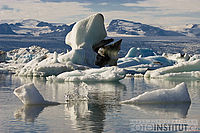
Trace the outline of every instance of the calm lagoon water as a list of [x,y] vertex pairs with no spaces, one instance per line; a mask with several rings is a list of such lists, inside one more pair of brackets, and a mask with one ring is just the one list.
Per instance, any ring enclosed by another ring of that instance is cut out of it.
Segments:
[[[65,93],[70,93],[74,88],[79,86],[79,83],[68,82],[64,83],[53,83],[45,81],[44,79],[34,78],[17,77],[13,75],[0,75],[0,133],[9,132],[58,132],[60,133],[65,132],[69,133],[76,132],[101,132],[116,133],[133,132],[133,128],[131,122],[138,119],[148,120],[153,119],[173,119],[171,120],[182,119],[187,120],[194,119],[200,122],[200,80],[177,79],[169,80],[158,80],[160,79],[149,80],[141,78],[125,78],[119,82],[99,83],[86,83],[92,88],[89,92],[89,101],[82,101],[58,105],[59,106],[24,106],[18,98],[13,93],[14,89],[26,83],[34,83],[46,100],[63,102],[65,101],[64,97]],[[118,105],[119,101],[129,99],[142,93],[148,91],[163,88],[171,88],[182,82],[187,84],[192,101],[192,104],[164,105],[139,106],[127,105]]]

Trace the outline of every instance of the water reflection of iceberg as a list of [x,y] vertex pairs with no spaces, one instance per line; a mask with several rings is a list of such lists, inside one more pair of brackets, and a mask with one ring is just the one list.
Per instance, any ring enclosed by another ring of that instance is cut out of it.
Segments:
[[115,108],[116,102],[120,100],[120,95],[122,90],[123,91],[124,90],[126,86],[118,82],[114,83],[110,82],[112,83],[91,83],[87,85],[91,88],[88,95],[90,99],[89,101],[76,101],[70,102],[65,105],[65,118],[67,122],[69,119],[71,124],[74,129],[80,128],[78,129],[84,130],[84,132],[103,132],[104,128],[104,124],[106,117],[106,112]]
[[27,106],[23,106],[19,109],[14,112],[14,117],[19,120],[31,122],[34,122],[35,118],[36,119],[46,106],[42,105],[30,105],[32,106],[25,105]]
[[80,102],[67,103],[65,106],[65,116],[66,120],[70,120],[72,124],[72,128],[76,129],[78,128],[84,131],[85,132],[103,132],[104,126],[104,121],[106,117],[106,105],[102,104],[92,103],[88,103],[88,101],[78,101]]
[[160,117],[167,118],[165,117],[170,118],[168,117],[173,118],[186,118],[186,117],[188,113],[188,111],[190,107],[190,103],[182,103],[178,104],[155,104],[147,105],[149,104],[141,105],[128,105],[130,106],[137,110],[142,111],[147,114],[155,114],[159,116]]

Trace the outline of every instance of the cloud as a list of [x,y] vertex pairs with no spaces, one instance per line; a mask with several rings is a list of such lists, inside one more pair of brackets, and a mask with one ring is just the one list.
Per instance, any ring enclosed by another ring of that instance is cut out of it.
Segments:
[[178,13],[193,12],[200,11],[199,4],[200,6],[200,1],[198,0],[145,0],[147,1],[143,1],[136,3],[125,3],[121,4],[122,6],[131,7],[137,6],[149,8],[149,7],[153,7],[161,10],[162,11],[161,13],[165,14],[174,13]]
[[133,15],[137,16],[139,15],[143,17],[143,19],[142,20],[148,23],[149,22],[156,24],[167,25],[173,25],[187,23],[195,22],[199,22],[200,20],[199,16],[200,8],[199,9],[200,1],[198,0],[147,0],[145,1],[141,1],[137,3],[122,3],[121,6],[130,7],[133,9],[136,7],[141,7],[145,10],[139,10]]
[[77,21],[91,14],[93,14],[92,13],[89,8],[85,7],[91,4],[89,3],[67,2],[58,2],[60,3],[52,2],[42,2],[38,0],[12,0],[12,2],[8,2],[7,0],[1,0],[0,6],[1,8],[1,4],[4,5],[8,5],[5,7],[9,7],[9,9],[14,9],[12,10],[0,10],[0,19],[4,20],[5,19],[14,19],[12,18],[19,19],[27,19],[31,18],[45,21],[56,22],[67,22],[65,23]]
[[105,22],[108,23],[113,19],[119,18],[122,19],[126,19],[134,21],[148,24],[161,25],[174,25],[186,23],[200,23],[200,10],[199,6],[200,4],[200,0],[126,0],[122,1],[112,0],[55,0],[8,0],[0,0],[0,19],[31,19],[29,18],[45,21],[51,22],[55,22],[70,23],[75,22],[92,14],[99,12],[103,13],[105,16]]

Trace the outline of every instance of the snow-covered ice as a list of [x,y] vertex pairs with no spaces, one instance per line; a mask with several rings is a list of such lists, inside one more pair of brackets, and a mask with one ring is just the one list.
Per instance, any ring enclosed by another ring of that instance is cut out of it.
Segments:
[[[152,71],[147,71],[144,76],[147,78],[164,78],[173,77],[179,75],[188,74],[192,75],[192,74],[194,75],[195,73],[200,73],[198,72],[200,69],[200,59],[196,59],[198,60],[184,62],[176,64],[177,65],[160,68]],[[198,74],[196,74],[197,77]]]
[[128,73],[134,74],[137,73],[143,73],[143,75],[146,71],[147,70],[151,70],[167,66],[172,66],[174,63],[174,61],[168,59],[162,56],[149,56],[147,57],[128,57],[120,58],[118,61],[118,67],[123,68],[128,71]]
[[94,81],[92,82],[101,81],[118,81],[124,78],[126,74],[126,72],[122,69],[115,66],[111,67],[105,67],[98,69],[100,68],[93,68],[86,70],[77,70],[69,72],[65,72],[60,74],[57,76],[51,76],[47,77],[47,80],[54,81],[67,81],[65,82],[72,81],[90,81]]
[[123,104],[159,104],[166,103],[164,104],[173,103],[178,103],[191,102],[190,96],[188,92],[188,89],[185,83],[184,82],[180,84],[179,83],[176,87],[169,89],[163,89],[155,90],[150,92],[146,92],[140,95],[129,100],[126,100],[119,103]]
[[27,63],[32,60],[36,58],[49,53],[49,51],[47,49],[39,47],[40,46],[31,46],[27,48],[23,48],[15,49],[11,51],[7,52],[7,58],[10,58],[11,59],[11,63],[19,64],[20,63]]
[[59,63],[57,59],[57,53],[55,52],[54,54],[50,54],[41,56],[32,60],[26,64],[23,68],[19,70],[16,74],[20,76],[42,76],[44,77],[52,75],[57,75],[63,72],[70,71],[73,69],[69,68],[68,68],[66,64]]

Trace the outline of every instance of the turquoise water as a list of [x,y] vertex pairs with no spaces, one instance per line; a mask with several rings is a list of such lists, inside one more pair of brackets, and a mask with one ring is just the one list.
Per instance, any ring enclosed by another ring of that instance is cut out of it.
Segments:
[[[24,84],[33,82],[43,96],[47,100],[61,102],[65,102],[64,95],[80,85],[77,83],[70,82],[64,83],[54,83],[48,82],[43,79],[34,78],[16,77],[12,75],[0,75],[0,133],[9,132],[58,132],[60,133],[65,132],[69,133],[76,132],[106,132],[110,133],[115,132],[120,133],[129,132],[133,132],[132,121],[139,119],[147,120],[156,119],[181,119],[188,120],[192,119],[200,121],[200,81],[196,80],[184,79],[162,80],[157,79],[149,80],[141,78],[125,78],[119,82],[101,83],[86,83],[92,88],[89,92],[89,101],[85,101],[73,102],[56,106],[24,106],[18,98],[13,93],[14,89]],[[183,81],[187,84],[192,101],[191,104],[161,105],[138,106],[128,105],[119,105],[119,101],[129,99],[144,92],[162,88],[172,88]]]

